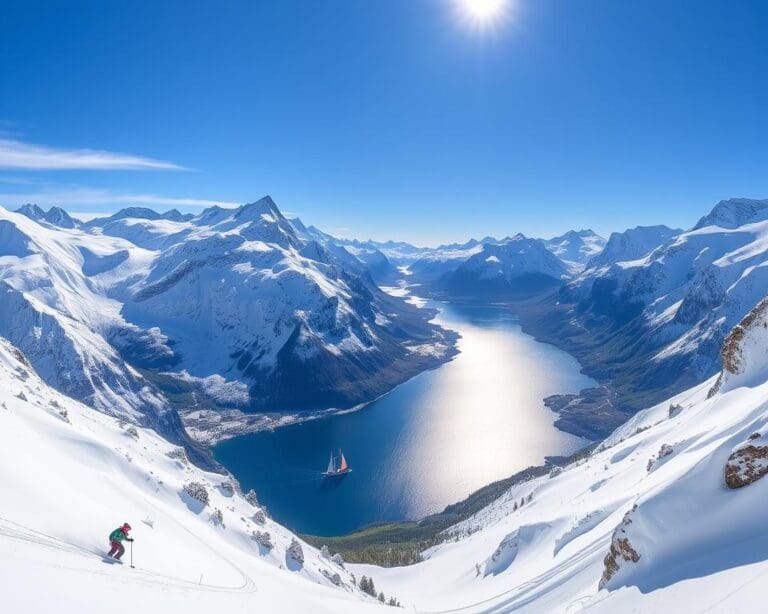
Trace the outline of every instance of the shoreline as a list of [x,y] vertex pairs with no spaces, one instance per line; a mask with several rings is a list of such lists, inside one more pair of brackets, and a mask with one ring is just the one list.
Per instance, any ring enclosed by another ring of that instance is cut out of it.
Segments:
[[[394,392],[402,386],[416,377],[415,375],[385,393],[370,401],[351,408],[343,409],[329,409],[298,416],[291,414],[272,417],[257,416],[259,422],[246,429],[232,430],[210,442],[212,447],[230,439],[311,421],[360,411],[367,408],[375,402]],[[564,454],[571,456],[580,454],[594,446],[596,438],[586,436],[581,433],[573,433],[560,427],[557,422],[560,414],[552,409],[546,401],[551,397],[541,396],[542,410],[552,412],[553,421],[552,426],[555,430],[578,437],[580,443]],[[508,303],[481,304],[480,306],[492,309],[502,309],[514,315],[515,324],[526,336],[535,341],[560,350],[557,345],[537,338],[523,329],[521,320],[516,313],[512,312]],[[411,299],[425,305],[431,300],[430,308],[437,310],[435,320],[439,320],[444,308],[439,303],[462,305],[461,301],[447,301],[443,298],[433,297],[426,298],[412,295]],[[554,464],[558,464],[563,457],[559,456],[547,456],[539,462],[527,466],[522,472],[543,471]],[[385,524],[420,523],[426,519],[441,515],[444,512],[437,511],[426,516],[397,519],[389,522],[377,521],[374,525]],[[499,481],[478,485],[475,491],[468,493],[462,501],[473,496],[478,492],[485,492]],[[344,533],[333,536],[351,535],[366,529],[366,524]],[[461,336],[461,332],[451,328],[451,322],[442,322],[438,325],[445,329],[451,330]],[[577,362],[579,373],[584,373],[583,366],[574,355],[570,355]],[[459,350],[450,360],[442,362],[434,368],[442,367],[462,351]],[[396,288],[396,291],[405,293],[409,290],[403,285]],[[447,504],[446,510],[459,505],[460,501]],[[426,374],[426,369],[416,375]]]
[[[556,332],[568,326],[560,309],[541,309],[540,305],[554,296],[552,289],[516,298],[482,301],[467,297],[451,297],[439,292],[427,292],[429,298],[462,305],[483,306],[506,309],[517,318],[523,332],[539,342],[551,345],[575,358],[579,363],[581,373],[597,382],[598,386],[581,389],[578,393],[555,394],[544,398],[545,405],[558,416],[554,426],[564,432],[594,441],[603,439],[633,416],[637,410],[619,398],[618,392],[610,378],[589,360],[589,352]],[[554,317],[558,319],[554,331],[537,324],[544,317]]]
[[[301,424],[315,420],[358,412],[375,403],[422,374],[439,368],[453,360],[461,352],[458,348],[459,332],[438,324],[443,332],[448,345],[442,345],[443,354],[420,354],[434,358],[426,366],[384,392],[371,399],[347,408],[328,408],[304,412],[292,411],[284,412],[248,413],[238,409],[197,409],[180,413],[185,428],[192,439],[210,450],[222,442],[244,436]],[[424,308],[430,299],[411,294],[410,287],[405,280],[398,280],[398,285],[379,287],[383,292],[398,297],[419,308]],[[435,315],[428,321],[432,324],[439,314],[439,310],[435,308]],[[417,345],[412,351],[419,352]]]

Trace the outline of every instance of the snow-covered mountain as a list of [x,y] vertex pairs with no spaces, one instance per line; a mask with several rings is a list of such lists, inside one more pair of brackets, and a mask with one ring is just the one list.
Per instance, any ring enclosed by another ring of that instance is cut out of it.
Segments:
[[[423,369],[435,365],[453,354],[453,336],[428,322],[432,314],[380,291],[367,275],[359,260],[347,253],[359,269],[314,241],[302,240],[268,197],[236,209],[208,208],[196,217],[132,208],[72,230],[40,225],[21,215],[0,210],[0,283],[6,294],[0,332],[21,348],[47,381],[64,392],[114,414],[141,415],[145,419],[166,414],[169,399],[195,420],[195,433],[223,427],[216,420],[217,410],[279,411],[346,407],[370,400]],[[239,413],[230,419],[247,421]]]
[[104,236],[92,237],[78,230],[61,229],[48,224],[42,225],[20,214],[12,213],[0,208],[0,334],[20,348],[37,371],[49,384],[67,395],[86,401],[106,413],[125,417],[160,429],[167,436],[181,437],[183,431],[159,394],[133,369],[122,359],[117,350],[106,341],[109,331],[122,321],[120,303],[108,296],[108,289],[126,277],[147,269],[154,255],[125,241]]
[[[482,252],[485,246],[502,244],[517,239],[509,237],[498,239],[489,236],[479,240],[473,239],[463,244],[455,244],[443,245],[423,254],[408,266],[408,270],[418,282],[432,286],[437,280],[454,272],[472,257]],[[589,229],[588,230],[570,231],[561,236],[546,240],[530,239],[530,241],[538,241],[560,260],[569,274],[577,274],[583,270],[588,260],[600,253],[607,241]],[[478,266],[476,261],[473,266]]]
[[313,233],[320,233],[326,237],[330,238],[335,244],[342,246],[348,249],[352,252],[358,251],[373,252],[378,251],[385,255],[388,260],[395,266],[403,266],[409,264],[423,255],[432,252],[431,248],[416,246],[406,242],[400,241],[383,241],[348,239],[333,237],[324,233],[312,225],[306,228]]
[[[739,199],[720,203],[704,220],[726,220],[726,227],[698,224],[692,230],[675,235],[639,258],[634,250],[630,259],[610,263],[605,260],[611,241],[604,252],[589,262],[589,268],[572,282],[559,296],[561,302],[575,305],[568,317],[574,326],[570,333],[566,324],[559,333],[587,351],[581,357],[599,375],[611,380],[640,405],[669,395],[701,381],[717,371],[719,349],[726,334],[765,292],[768,282],[768,221],[753,222],[754,215],[743,216],[747,202]],[[761,201],[754,201],[754,210],[759,212]],[[734,226],[735,220],[747,220],[743,225]]]
[[433,282],[454,271],[471,257],[481,252],[484,245],[474,240],[462,245],[441,246],[430,252],[422,255],[408,266],[409,273],[421,283]]
[[733,229],[745,224],[768,220],[768,200],[758,200],[741,198],[720,201],[709,214],[701,218],[695,226],[694,230],[708,226],[717,226],[722,228]]
[[452,271],[446,274],[437,282],[440,288],[448,292],[451,296],[478,297],[524,295],[550,287],[558,286],[567,275],[568,271],[564,263],[543,245],[541,240],[528,238],[519,234],[496,244],[483,244],[481,249],[472,255]]
[[36,221],[50,224],[58,227],[71,229],[77,227],[83,223],[78,220],[71,217],[63,208],[52,206],[47,212],[37,205],[28,203],[17,209],[17,212],[22,214]]
[[611,265],[617,262],[630,261],[644,256],[673,237],[681,233],[681,229],[672,229],[663,225],[641,227],[640,226],[623,231],[612,233],[601,251],[585,262],[587,269],[595,269]]
[[[308,545],[269,517],[254,495],[243,495],[229,476],[199,470],[189,462],[184,450],[165,441],[156,433],[99,413],[48,387],[18,349],[0,337],[0,482],[3,491],[0,513],[0,585],[4,612],[59,612],[63,614],[140,611],[150,614],[165,612],[208,613],[212,611],[243,612],[381,612],[379,603],[359,590],[344,562]],[[109,533],[126,521],[131,524],[134,543],[128,546],[122,565],[106,560]]]
[[573,270],[583,269],[588,261],[600,253],[606,246],[606,240],[590,229],[576,231],[572,230],[562,235],[544,241],[544,245]]
[[361,274],[365,271],[379,284],[391,283],[399,276],[397,268],[382,251],[371,245],[372,242],[363,243],[343,240],[322,231],[314,226],[306,226],[298,217],[289,220],[297,235],[305,241],[315,241],[321,245],[336,258],[343,262],[346,267]]
[[715,386],[717,376],[633,417],[587,456],[545,476],[520,483],[477,514],[447,531],[450,540],[425,552],[426,560],[412,567],[383,570],[357,565],[355,571],[375,574],[378,585],[420,611],[565,613],[570,612],[742,612],[754,610],[765,598],[765,579],[768,575],[768,518],[761,510],[768,493],[768,479],[761,479],[768,471],[768,334],[768,301],[763,301],[734,331],[723,349],[724,365],[720,386]]

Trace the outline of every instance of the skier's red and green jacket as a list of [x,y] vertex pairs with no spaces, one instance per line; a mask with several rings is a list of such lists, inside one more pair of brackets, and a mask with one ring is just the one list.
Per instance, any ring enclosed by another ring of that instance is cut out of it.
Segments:
[[121,542],[127,538],[127,534],[124,532],[122,527],[119,527],[112,532],[109,536],[110,542]]

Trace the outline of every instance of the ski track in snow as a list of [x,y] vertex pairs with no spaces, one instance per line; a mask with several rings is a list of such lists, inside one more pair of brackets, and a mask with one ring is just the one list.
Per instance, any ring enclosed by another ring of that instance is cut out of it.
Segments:
[[[206,546],[211,552],[236,570],[242,576],[243,584],[239,586],[223,586],[191,581],[183,578],[171,576],[147,569],[136,568],[130,568],[127,563],[130,555],[127,547],[122,562],[122,567],[130,570],[131,576],[139,576],[135,581],[145,584],[153,584],[167,586],[172,586],[199,591],[227,592],[236,593],[252,593],[257,591],[255,582],[242,571],[236,564],[222,556],[192,532],[187,530],[192,535]],[[0,516],[0,537],[17,540],[51,549],[78,555],[102,562],[106,560],[106,551],[92,550],[41,532],[4,518]],[[72,571],[115,577],[111,572],[91,569],[86,566],[74,567],[59,565],[57,566]]]

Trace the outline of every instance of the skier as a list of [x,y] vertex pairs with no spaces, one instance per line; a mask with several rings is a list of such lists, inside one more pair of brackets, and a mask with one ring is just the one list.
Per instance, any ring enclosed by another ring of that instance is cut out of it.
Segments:
[[121,542],[125,540],[133,543],[134,539],[127,536],[132,527],[126,522],[122,526],[117,528],[109,535],[109,539],[111,547],[108,556],[120,561],[121,557],[124,553],[125,549]]

